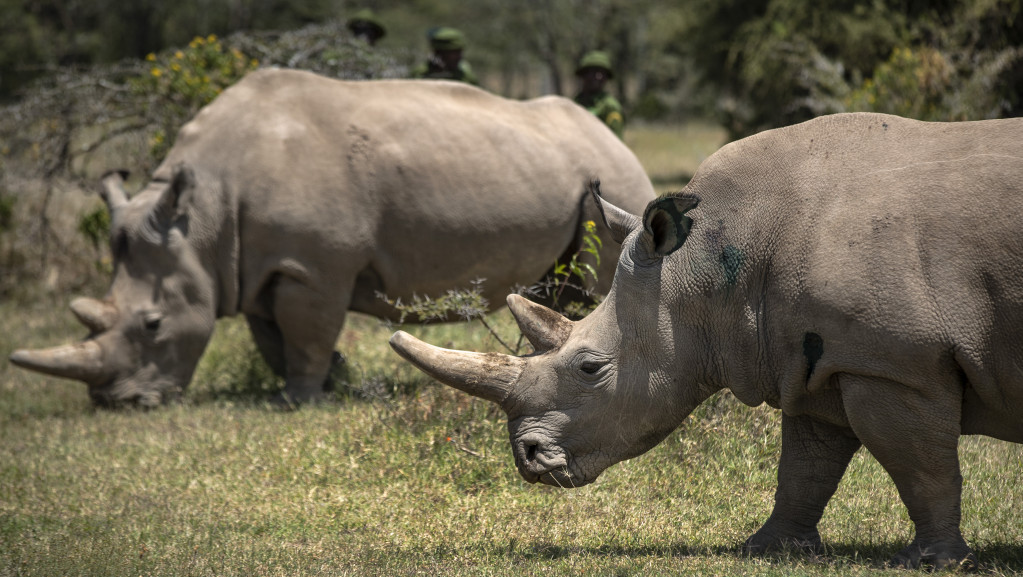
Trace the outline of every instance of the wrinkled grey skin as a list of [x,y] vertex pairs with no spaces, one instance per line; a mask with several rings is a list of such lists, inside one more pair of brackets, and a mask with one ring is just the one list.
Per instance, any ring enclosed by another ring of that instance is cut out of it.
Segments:
[[537,352],[524,358],[436,349],[399,331],[390,340],[396,351],[442,382],[498,403],[507,413],[515,462],[525,480],[567,487],[589,484],[609,465],[645,452],[669,434],[702,400],[725,387],[750,406],[766,403],[782,411],[783,442],[774,512],[744,545],[755,554],[786,546],[819,547],[818,522],[853,454],[864,445],[892,477],[916,527],[916,539],[892,560],[894,565],[911,567],[975,562],[959,530],[961,476],[956,448],[960,434],[980,434],[1023,443],[1023,212],[1023,119],[960,123],[923,123],[880,114],[833,115],[730,143],[705,162],[684,192],[651,202],[641,218],[602,202],[609,225],[625,241],[610,295],[591,315],[575,323],[513,295],[508,303]]
[[[231,87],[181,129],[174,146],[146,188],[128,200],[119,173],[106,176],[103,193],[112,214],[111,236],[115,270],[105,299],[75,299],[71,309],[92,332],[84,342],[40,351],[17,350],[10,359],[19,366],[87,382],[92,400],[103,405],[133,402],[151,406],[178,394],[187,385],[219,317],[245,314],[259,350],[276,372],[286,377],[285,399],[300,402],[319,397],[330,368],[334,345],[348,310],[394,319],[397,311],[377,297],[377,291],[408,300],[414,295],[438,296],[483,277],[485,298],[498,303],[513,287],[537,282],[555,261],[577,250],[584,220],[600,220],[596,207],[587,198],[586,185],[598,171],[614,166],[615,201],[639,211],[655,194],[637,159],[604,124],[566,98],[547,97],[525,102],[507,100],[461,83],[438,81],[342,82],[299,71],[260,70]],[[619,247],[606,242],[594,291],[603,294],[609,290]],[[598,234],[610,234],[601,222]]]

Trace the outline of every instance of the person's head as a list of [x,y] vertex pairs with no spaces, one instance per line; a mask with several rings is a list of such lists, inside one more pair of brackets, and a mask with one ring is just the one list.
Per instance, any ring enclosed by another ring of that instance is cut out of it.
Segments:
[[429,41],[435,57],[444,68],[448,70],[453,70],[457,68],[462,58],[462,54],[466,44],[464,34],[460,31],[454,28],[446,27],[438,27],[440,28],[431,29],[428,34]]
[[361,39],[371,46],[378,40],[382,38],[386,35],[386,30],[382,24],[372,11],[368,9],[364,9],[357,12],[347,21],[346,26],[352,33],[356,37]]
[[580,60],[576,69],[575,74],[580,80],[582,91],[587,93],[600,92],[604,87],[606,83],[613,75],[610,58],[606,52],[600,51],[591,51],[584,55]]

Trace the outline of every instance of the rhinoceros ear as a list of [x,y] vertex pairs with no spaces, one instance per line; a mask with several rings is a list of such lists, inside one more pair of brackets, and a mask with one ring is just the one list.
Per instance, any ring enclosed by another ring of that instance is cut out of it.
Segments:
[[643,220],[644,231],[650,238],[652,242],[652,252],[659,257],[664,257],[670,254],[682,246],[689,234],[694,220],[684,214],[698,205],[700,199],[695,195],[683,193],[677,193],[662,197],[650,202],[644,213]]
[[612,239],[618,244],[622,244],[627,236],[634,230],[640,226],[640,218],[625,211],[604,200],[601,195],[600,188],[600,181],[595,179],[591,181],[588,189],[601,215],[602,219],[612,233]]

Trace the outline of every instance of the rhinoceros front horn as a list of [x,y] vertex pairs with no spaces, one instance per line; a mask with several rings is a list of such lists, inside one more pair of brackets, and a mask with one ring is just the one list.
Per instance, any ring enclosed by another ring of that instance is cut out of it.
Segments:
[[91,384],[102,382],[106,375],[103,365],[103,355],[99,344],[92,340],[88,340],[81,343],[37,350],[18,350],[12,353],[9,359],[14,364],[20,367],[59,377],[81,380]]
[[400,355],[421,370],[442,383],[453,387],[475,396],[500,404],[505,400],[522,372],[525,361],[517,357],[495,353],[482,353],[458,351],[440,348],[425,343],[403,331],[397,331],[389,341],[392,348]]

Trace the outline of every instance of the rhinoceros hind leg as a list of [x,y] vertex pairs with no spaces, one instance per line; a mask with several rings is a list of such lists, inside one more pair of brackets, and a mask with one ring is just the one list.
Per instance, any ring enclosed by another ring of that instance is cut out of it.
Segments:
[[803,416],[782,415],[782,452],[779,468],[774,510],[765,524],[743,544],[743,551],[754,555],[792,548],[819,551],[822,544],[817,525],[849,462],[860,445],[859,441],[849,430]]
[[851,426],[865,446],[891,476],[916,528],[915,540],[891,560],[890,565],[912,568],[927,564],[938,568],[973,563],[973,555],[960,532],[962,478],[960,472],[958,456],[962,394],[953,387],[913,387],[881,378],[842,374],[839,379],[845,410]]
[[245,316],[255,343],[261,355],[275,374],[281,377],[286,377],[286,371],[283,347],[283,339],[279,328],[274,321],[249,315]]

